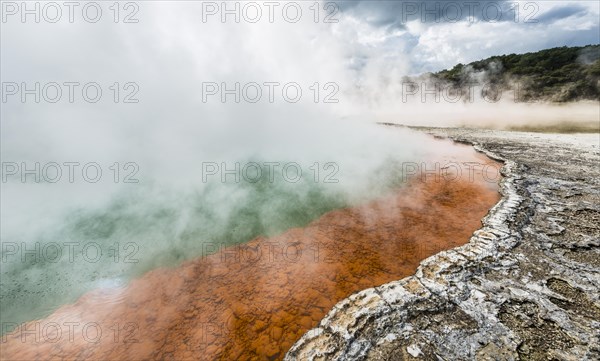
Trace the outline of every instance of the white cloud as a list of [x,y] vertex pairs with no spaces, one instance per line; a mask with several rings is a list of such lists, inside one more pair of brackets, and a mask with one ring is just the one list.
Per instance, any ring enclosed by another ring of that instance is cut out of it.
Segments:
[[[481,16],[452,23],[447,21],[431,22],[423,22],[419,19],[414,19],[405,23],[405,30],[398,30],[395,25],[367,26],[368,20],[361,17],[357,11],[352,12],[353,20],[356,24],[355,28],[358,33],[377,34],[377,44],[383,47],[387,44],[393,43],[403,49],[405,54],[409,53],[410,68],[407,72],[414,73],[429,71],[435,71],[450,67],[460,62],[465,63],[495,55],[530,52],[558,46],[577,46],[600,43],[599,17],[600,11],[600,2],[562,1],[533,2],[529,1],[517,1],[519,13],[505,9],[503,16],[512,21],[493,22],[484,20]],[[389,11],[389,7],[381,6],[381,11]],[[382,56],[389,53],[384,49],[380,49]]]

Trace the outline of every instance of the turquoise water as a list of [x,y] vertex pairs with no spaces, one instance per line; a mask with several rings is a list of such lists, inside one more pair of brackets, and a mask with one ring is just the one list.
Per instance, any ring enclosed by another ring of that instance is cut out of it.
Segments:
[[2,311],[3,333],[12,327],[6,323],[18,323],[45,317],[61,305],[73,302],[86,291],[104,287],[122,287],[131,279],[157,267],[178,265],[184,260],[205,255],[221,247],[248,241],[258,236],[273,236],[290,228],[303,226],[329,211],[373,199],[400,185],[399,160],[398,155],[380,158],[378,163],[340,162],[340,170],[329,180],[337,183],[324,183],[324,175],[332,173],[321,170],[318,183],[309,169],[311,163],[301,164],[304,174],[298,182],[292,183],[279,176],[269,179],[267,170],[263,168],[263,176],[254,183],[243,179],[238,184],[230,176],[224,184],[217,175],[205,183],[199,181],[171,187],[168,182],[155,182],[126,187],[113,194],[108,201],[100,205],[81,206],[64,209],[58,221],[40,230],[27,242],[19,237],[3,238],[0,304]]

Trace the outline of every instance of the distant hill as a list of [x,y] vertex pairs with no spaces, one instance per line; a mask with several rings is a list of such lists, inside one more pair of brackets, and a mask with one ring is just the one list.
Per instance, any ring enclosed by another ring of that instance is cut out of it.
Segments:
[[531,53],[495,56],[465,65],[459,63],[454,68],[427,75],[433,80],[450,84],[453,88],[462,89],[469,84],[490,84],[504,90],[514,90],[518,83],[520,98],[524,101],[536,101],[569,102],[581,100],[600,100],[600,45],[590,45],[582,47],[562,47],[549,49]]

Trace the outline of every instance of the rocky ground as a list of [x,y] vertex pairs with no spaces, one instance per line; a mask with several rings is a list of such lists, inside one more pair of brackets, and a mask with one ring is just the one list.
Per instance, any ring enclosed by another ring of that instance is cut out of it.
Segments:
[[600,136],[596,134],[541,134],[486,130],[419,128],[433,135],[471,144],[491,157],[504,162],[501,190],[503,198],[483,220],[483,226],[464,246],[440,253],[423,261],[414,276],[359,292],[338,303],[316,327],[305,334],[286,354],[287,360],[600,360]]

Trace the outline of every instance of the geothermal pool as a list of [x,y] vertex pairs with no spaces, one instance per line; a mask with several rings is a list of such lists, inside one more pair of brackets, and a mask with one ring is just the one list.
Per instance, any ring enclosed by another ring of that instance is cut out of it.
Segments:
[[103,359],[118,360],[163,359],[184,360],[243,359],[280,360],[294,342],[319,322],[336,303],[357,291],[400,279],[413,273],[421,260],[435,253],[464,244],[481,224],[480,220],[499,199],[497,183],[499,164],[475,152],[471,147],[442,141],[432,141],[434,145],[421,160],[425,163],[403,163],[401,167],[407,179],[371,199],[357,204],[323,211],[311,220],[272,235],[260,234],[245,242],[203,244],[207,253],[191,257],[182,263],[155,268],[124,283],[97,288],[84,294],[73,303],[58,307],[49,316],[14,327],[3,335],[2,359]]

